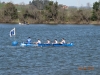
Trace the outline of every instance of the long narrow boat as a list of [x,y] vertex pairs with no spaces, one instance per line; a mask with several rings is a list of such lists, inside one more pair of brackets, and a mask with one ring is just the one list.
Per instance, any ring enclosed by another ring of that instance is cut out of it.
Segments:
[[60,44],[34,44],[30,43],[32,44],[25,43],[21,43],[20,46],[23,47],[33,46],[34,47],[66,47],[73,46],[73,43]]

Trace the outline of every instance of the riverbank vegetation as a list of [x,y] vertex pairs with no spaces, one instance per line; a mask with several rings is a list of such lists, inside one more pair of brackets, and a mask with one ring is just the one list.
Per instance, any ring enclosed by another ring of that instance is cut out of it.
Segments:
[[30,1],[29,4],[25,5],[24,3],[20,4],[16,4],[10,3],[12,2],[6,3],[4,2],[0,3],[0,22],[3,23],[44,23],[57,24],[61,23],[59,24],[100,24],[100,4],[99,2],[95,2],[93,3],[93,7],[89,7],[91,6],[76,8],[78,7],[69,7],[65,5],[59,4],[57,3],[59,2],[55,2],[47,0],[32,0],[34,1]]

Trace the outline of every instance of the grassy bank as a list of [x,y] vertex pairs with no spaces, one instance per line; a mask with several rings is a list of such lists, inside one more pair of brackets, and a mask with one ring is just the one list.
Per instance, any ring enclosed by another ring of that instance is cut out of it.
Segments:
[[[100,22],[98,21],[90,21],[89,23],[85,22],[81,22],[77,23],[73,21],[69,22],[62,22],[64,21],[60,22],[56,21],[57,22],[53,21],[43,21],[45,22],[32,21],[27,20],[27,23],[32,24],[53,24],[51,25],[56,24],[76,24],[81,25],[79,24],[83,25],[81,24],[86,25],[92,25],[90,24],[96,25],[100,25]],[[18,18],[17,20],[13,20],[9,22],[0,22],[2,23],[6,23],[19,24]]]

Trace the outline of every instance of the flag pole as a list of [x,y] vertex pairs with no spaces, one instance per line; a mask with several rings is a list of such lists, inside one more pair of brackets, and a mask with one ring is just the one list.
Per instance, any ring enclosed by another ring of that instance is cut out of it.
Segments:
[[15,32],[16,34],[15,30],[16,31],[14,26],[14,42],[15,40]]
[[17,46],[18,43],[15,39],[15,28],[13,28],[10,32],[10,37],[14,36],[12,37],[14,37],[14,41],[12,42],[12,46]]
[[15,34],[14,36],[14,42],[15,40]]

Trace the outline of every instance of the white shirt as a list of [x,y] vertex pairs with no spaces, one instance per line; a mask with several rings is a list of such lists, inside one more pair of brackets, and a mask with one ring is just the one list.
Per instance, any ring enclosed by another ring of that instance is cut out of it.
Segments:
[[41,41],[39,39],[37,43],[40,44],[41,44]]
[[59,41],[55,40],[55,44],[59,43],[57,42]]
[[65,40],[62,40],[61,43],[64,44],[65,42]]
[[50,44],[50,42],[51,41],[47,40],[47,44]]

